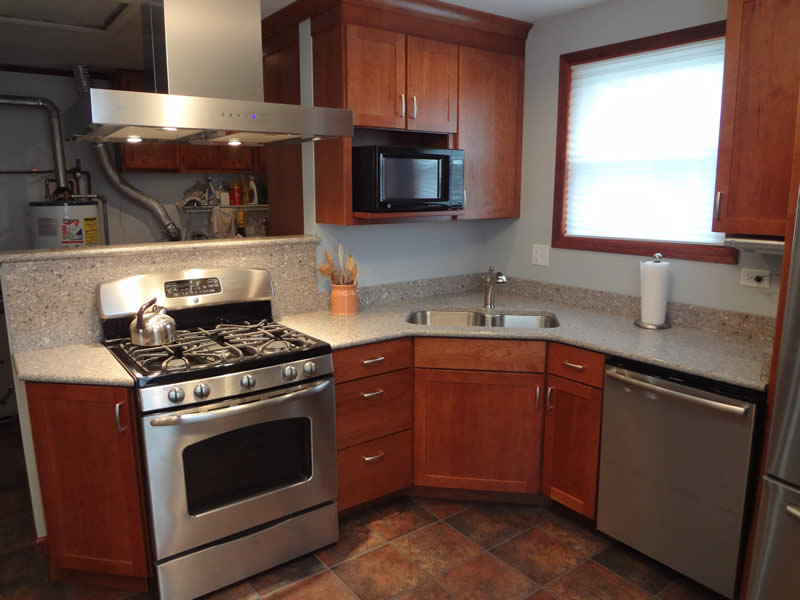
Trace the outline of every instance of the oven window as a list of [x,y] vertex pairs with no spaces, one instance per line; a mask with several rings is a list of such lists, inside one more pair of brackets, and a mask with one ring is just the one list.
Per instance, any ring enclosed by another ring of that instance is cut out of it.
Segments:
[[215,436],[186,447],[183,452],[183,465],[189,514],[196,515],[251,497],[307,480],[312,476],[311,440],[311,424],[309,418],[293,418],[253,425]]
[[384,176],[383,181],[383,202],[396,202],[405,200],[424,201],[441,201],[441,160],[437,158],[403,158],[383,157]]

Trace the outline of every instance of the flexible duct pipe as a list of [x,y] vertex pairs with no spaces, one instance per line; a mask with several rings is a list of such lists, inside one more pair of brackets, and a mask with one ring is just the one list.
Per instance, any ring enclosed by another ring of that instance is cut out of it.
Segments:
[[66,190],[67,184],[66,165],[60,114],[58,107],[50,99],[39,97],[31,97],[7,95],[0,95],[0,105],[16,106],[38,108],[47,112],[49,118],[52,141],[52,149],[58,188]]
[[108,147],[103,143],[93,144],[95,148],[100,165],[106,177],[115,189],[125,196],[154,214],[161,226],[162,230],[170,241],[178,241],[182,238],[180,230],[168,214],[163,204],[130,185],[122,178],[115,168]]

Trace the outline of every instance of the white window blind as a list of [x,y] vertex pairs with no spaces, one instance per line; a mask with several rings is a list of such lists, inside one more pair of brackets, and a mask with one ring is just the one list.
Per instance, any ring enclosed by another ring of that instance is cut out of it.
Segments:
[[573,66],[568,123],[566,187],[566,235],[573,236],[720,244],[725,234],[711,232],[722,90],[724,38],[710,40]]

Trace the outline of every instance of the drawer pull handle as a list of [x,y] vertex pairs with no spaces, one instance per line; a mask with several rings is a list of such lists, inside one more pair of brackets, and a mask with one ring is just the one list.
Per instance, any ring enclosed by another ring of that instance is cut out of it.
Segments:
[[380,396],[384,394],[384,390],[380,388],[374,392],[364,393],[362,391],[361,396],[362,398],[367,399],[376,397]]
[[536,392],[535,399],[536,410],[539,411],[540,407],[540,388],[537,384],[536,388]]
[[366,463],[370,463],[379,461],[383,459],[385,455],[383,451],[379,451],[377,455],[366,457],[362,457],[363,461]]
[[800,519],[800,507],[792,505],[786,505],[785,509],[788,514],[793,517],[797,519]]
[[553,388],[551,385],[547,390],[546,397],[546,410],[550,411],[552,408],[551,399],[551,395]]
[[370,359],[362,360],[362,365],[370,365],[380,363],[384,361],[386,357],[382,356],[376,358]]
[[569,362],[565,360],[561,362],[563,363],[562,364],[567,367],[575,370],[580,372],[584,371],[584,365],[577,364]]

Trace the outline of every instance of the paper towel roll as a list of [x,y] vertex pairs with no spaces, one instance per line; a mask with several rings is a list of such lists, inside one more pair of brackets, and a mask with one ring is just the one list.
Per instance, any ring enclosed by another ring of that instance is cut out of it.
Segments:
[[652,325],[664,325],[666,318],[670,263],[659,259],[641,262],[640,264],[641,298],[641,323]]

